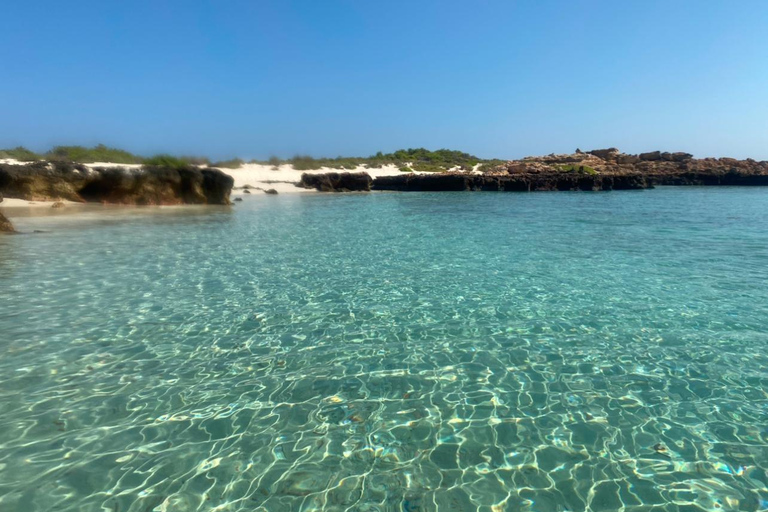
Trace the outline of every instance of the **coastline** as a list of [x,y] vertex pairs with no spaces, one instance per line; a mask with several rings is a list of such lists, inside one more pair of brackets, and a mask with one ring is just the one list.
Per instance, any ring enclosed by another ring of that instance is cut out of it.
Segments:
[[[244,186],[253,189],[273,189],[280,194],[299,193],[315,193],[315,189],[300,186],[304,174],[313,175],[320,175],[338,173],[339,169],[327,167],[320,167],[316,169],[300,170],[295,169],[289,164],[283,164],[276,166],[262,164],[246,163],[235,169],[217,167],[218,169],[234,178],[233,196],[243,196]],[[427,172],[412,171],[409,173],[401,171],[395,164],[388,164],[378,168],[369,167],[362,165],[341,171],[345,173],[367,173],[372,179],[413,174],[432,174]]]
[[319,192],[400,191],[493,191],[516,192],[552,191],[595,191],[651,189],[655,186],[768,186],[768,163],[750,159],[712,158],[696,159],[688,153],[653,152],[631,155],[610,148],[569,154],[553,154],[506,161],[484,161],[464,168],[445,166],[441,172],[419,171],[417,162],[386,163],[378,167],[363,163],[337,168],[320,166],[314,169],[296,169],[292,163],[242,163],[236,168],[183,164],[179,167],[163,167],[109,162],[79,163],[42,161],[28,162],[0,158],[0,211],[12,217],[46,216],[98,210],[102,205],[178,207],[193,205],[227,205],[252,197],[286,194],[313,194]]

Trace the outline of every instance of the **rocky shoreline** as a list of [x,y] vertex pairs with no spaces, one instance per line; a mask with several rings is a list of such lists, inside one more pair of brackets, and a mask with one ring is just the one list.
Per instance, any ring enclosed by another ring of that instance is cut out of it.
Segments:
[[229,196],[234,184],[233,178],[217,169],[190,167],[178,168],[144,167],[139,169],[120,167],[89,168],[80,164],[36,162],[23,165],[0,164],[0,193],[6,197],[37,201],[65,201],[131,205],[230,204]]
[[[373,191],[497,191],[510,192],[642,190],[661,185],[688,186],[768,186],[768,162],[749,159],[715,158],[695,159],[688,153],[653,152],[631,155],[610,148],[569,154],[523,158],[493,165],[486,162],[481,173],[476,166],[474,171],[422,172],[402,172],[398,174],[377,174],[374,169],[369,172],[304,172],[297,184],[294,178],[285,184],[295,183],[298,187],[326,192]],[[72,163],[39,161],[25,164],[0,163],[0,196],[31,201],[64,201],[130,205],[174,205],[193,204],[228,205],[235,182],[232,176],[218,169],[191,165],[180,167],[125,166],[93,167]],[[13,225],[0,213],[0,232],[13,232]]]
[[658,185],[689,186],[768,186],[768,162],[758,162],[752,159],[740,160],[729,158],[694,159],[689,153],[668,153],[659,151],[634,155],[625,154],[614,148],[585,152],[577,151],[573,154],[532,157],[501,164],[484,173],[470,172],[455,172],[428,174],[405,173],[401,175],[371,178],[367,173],[349,173],[303,174],[300,186],[321,191],[364,191],[377,190],[400,191],[496,191],[519,192],[546,191],[596,191],[648,189]]
[[[230,194],[234,184],[234,178],[217,169],[190,166],[181,168],[147,167],[137,168],[116,167],[90,168],[83,165],[67,163],[36,162],[22,165],[0,164],[0,196],[31,201],[54,201],[53,208],[64,205],[59,201],[128,205],[172,205],[193,204],[230,205]],[[4,215],[0,212],[0,233],[16,233],[14,227]]]

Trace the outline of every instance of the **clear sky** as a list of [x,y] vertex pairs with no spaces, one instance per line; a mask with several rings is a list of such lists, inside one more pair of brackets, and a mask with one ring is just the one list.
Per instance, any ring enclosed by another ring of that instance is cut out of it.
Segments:
[[483,157],[503,158],[615,146],[627,152],[680,149],[701,156],[729,156],[768,159],[768,0],[349,0],[93,1],[30,0],[5,2],[0,19],[0,147],[23,144],[39,151],[55,144],[109,144],[144,154],[162,152],[263,158],[308,153],[315,156],[362,155],[408,147],[460,149]]

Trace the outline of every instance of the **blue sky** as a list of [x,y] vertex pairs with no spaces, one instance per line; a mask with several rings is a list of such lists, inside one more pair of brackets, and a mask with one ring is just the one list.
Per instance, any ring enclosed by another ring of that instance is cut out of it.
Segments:
[[85,0],[73,1],[6,2],[0,21],[0,147],[22,144],[40,150],[55,144],[109,144],[144,154],[161,152],[266,158],[307,152],[316,156],[363,155],[406,147],[461,149],[483,157],[511,157],[614,146],[626,151],[683,150],[702,156],[768,157],[768,1],[762,0],[596,0],[456,1],[452,0],[152,1],[109,2]]

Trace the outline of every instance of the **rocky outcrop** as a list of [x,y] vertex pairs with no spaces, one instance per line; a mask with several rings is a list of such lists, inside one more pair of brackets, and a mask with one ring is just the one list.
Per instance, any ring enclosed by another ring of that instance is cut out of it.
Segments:
[[632,155],[621,153],[616,147],[564,155],[550,155],[539,157],[527,157],[521,160],[507,162],[493,169],[491,175],[543,174],[561,172],[587,171],[596,175],[617,177],[622,176],[642,176],[651,183],[662,185],[732,185],[747,186],[765,183],[765,177],[768,173],[768,162],[759,162],[750,159],[742,160],[727,158],[718,158],[694,159],[691,154],[683,152],[668,152],[656,151]]
[[198,170],[202,176],[202,191],[205,198],[205,204],[218,205],[222,205],[229,204],[229,197],[234,184],[234,178],[223,172],[217,169],[210,168],[198,169],[193,168],[192,170]]
[[[606,149],[601,149],[589,151],[588,154],[592,155],[604,160],[611,161],[616,161],[621,153],[617,148],[610,148]],[[582,154],[578,149],[576,154]]]
[[401,175],[377,177],[373,182],[373,190],[380,190],[413,191],[462,191],[471,190],[473,187],[472,175],[465,173],[450,173],[418,174],[406,173]]
[[58,166],[50,165],[44,162],[36,162],[31,164],[21,165],[8,165],[0,164],[0,192],[7,197],[11,197],[34,201],[57,200],[65,200],[81,202],[84,200],[78,195],[77,190],[85,184],[88,172],[86,168],[80,169],[73,166]]
[[192,166],[178,169],[155,167],[138,169],[116,168],[98,168],[91,170],[83,166],[68,164],[51,164],[40,162],[27,165],[0,165],[0,192],[7,196],[30,200],[66,200],[80,202],[97,202],[117,204],[149,205],[204,204],[229,204],[229,197],[234,181],[232,177],[216,169],[202,169]]
[[372,179],[367,173],[331,172],[332,173],[318,174],[303,173],[299,185],[301,187],[326,192],[371,191]]
[[302,179],[303,186],[325,191],[360,190],[418,191],[586,191],[651,189],[656,185],[703,185],[768,186],[768,162],[757,162],[751,159],[739,160],[726,158],[714,159],[694,159],[690,153],[657,151],[630,156],[614,148],[609,148],[563,155],[553,154],[506,162],[481,174],[468,172],[448,172],[428,174],[404,173],[399,175],[379,177],[373,180],[366,174],[337,173],[304,175]]
[[7,234],[16,232],[13,226],[9,220],[0,212],[0,234]]

